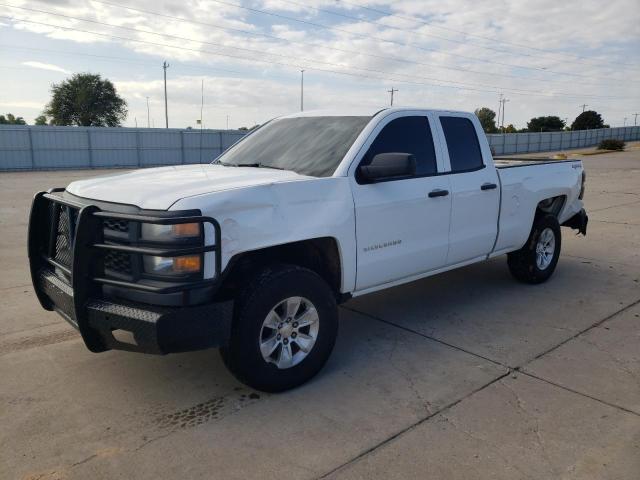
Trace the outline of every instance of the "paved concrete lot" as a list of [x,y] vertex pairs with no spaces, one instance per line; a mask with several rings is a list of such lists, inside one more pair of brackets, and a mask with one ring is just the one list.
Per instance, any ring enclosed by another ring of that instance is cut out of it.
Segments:
[[225,370],[216,350],[159,357],[119,352],[89,353],[74,330],[55,314],[41,310],[29,284],[25,242],[29,202],[33,192],[105,171],[0,173],[0,262],[0,479],[162,478],[293,479],[335,478],[534,479],[639,479],[640,473],[640,150],[636,144],[626,152],[587,157],[587,207],[591,221],[586,239],[563,228],[563,252],[555,276],[545,285],[529,286],[512,281],[502,258],[350,301],[341,308],[341,331],[334,355],[317,379],[294,391],[277,395],[258,394],[236,382]]

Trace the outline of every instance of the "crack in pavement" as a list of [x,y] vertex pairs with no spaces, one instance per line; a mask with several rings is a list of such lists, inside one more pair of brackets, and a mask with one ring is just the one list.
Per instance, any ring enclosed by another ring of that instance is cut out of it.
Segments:
[[363,315],[375,320],[408,332],[433,341],[454,349],[477,357],[496,365],[509,369],[512,367],[490,358],[477,353],[452,344],[437,338],[412,329],[381,318],[371,314],[357,310],[354,308],[343,306],[339,307],[361,315]]
[[583,392],[573,389],[569,387],[542,377],[537,376],[537,375],[526,370],[518,369],[518,373],[525,375],[553,386],[575,394],[592,400],[605,405],[612,408],[617,409],[636,416],[640,416],[640,412],[634,411],[620,405],[612,403],[607,401]]
[[627,222],[618,222],[614,221],[600,220],[592,218],[590,218],[590,221],[601,223],[631,226],[640,226],[640,224],[639,223]]
[[[413,424],[397,432],[386,439],[372,446],[345,462],[317,478],[319,480],[324,479],[344,469],[377,450],[387,445],[431,419],[437,416],[445,417],[444,413],[460,403],[496,383],[505,384],[502,380],[515,371],[569,392],[598,402],[631,414],[640,416],[640,414],[626,408],[556,383],[527,372],[523,368],[527,365],[591,330],[600,326],[607,321],[640,303],[640,298],[607,316],[539,354],[519,366],[512,368],[494,360],[448,343],[408,328],[355,309],[341,306],[341,308],[360,314],[389,325],[420,336],[485,360],[508,369],[505,373],[476,389],[466,395],[419,420]],[[545,458],[549,461],[548,455],[544,452]],[[542,441],[538,435],[538,442]]]
[[503,455],[498,445],[485,438],[475,434],[459,425],[458,423],[454,422],[452,418],[443,413],[440,416],[456,430],[474,440],[489,446],[497,456],[501,458],[504,462],[526,478],[532,479],[535,477],[532,477],[524,471],[520,470],[517,465],[511,462],[509,457]]
[[483,390],[493,384],[499,381],[510,374],[510,370],[505,372],[496,378],[475,389],[462,397],[444,406],[440,409],[426,416],[414,423],[397,432],[386,439],[365,450],[351,459],[325,473],[317,478],[318,480],[327,478],[332,475],[354,463],[378,449],[392,442],[397,439],[438,415],[449,410],[471,396]]
[[546,449],[545,443],[539,430],[540,430],[539,422],[538,418],[533,415],[524,407],[524,403],[516,391],[508,384],[501,380],[500,383],[504,388],[510,392],[515,399],[517,410],[521,411],[524,415],[535,422],[535,426],[532,430],[536,436],[536,442],[538,445],[551,475],[551,478],[557,478],[558,474],[554,469],[550,458]]
[[590,213],[598,212],[614,208],[625,206],[633,205],[639,203],[640,203],[640,199],[632,202],[615,205],[610,206],[597,209],[590,209],[589,212]]

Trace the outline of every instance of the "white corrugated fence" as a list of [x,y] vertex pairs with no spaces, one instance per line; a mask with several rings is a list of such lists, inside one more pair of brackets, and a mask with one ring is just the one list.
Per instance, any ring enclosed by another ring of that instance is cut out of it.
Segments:
[[[209,163],[244,135],[244,131],[232,130],[207,130],[171,129],[30,126],[0,125],[0,171],[27,170],[139,167],[184,164]],[[496,155],[543,152],[594,146],[604,139],[617,138],[625,141],[640,140],[640,125],[605,129],[556,132],[544,132],[488,135],[489,142]]]

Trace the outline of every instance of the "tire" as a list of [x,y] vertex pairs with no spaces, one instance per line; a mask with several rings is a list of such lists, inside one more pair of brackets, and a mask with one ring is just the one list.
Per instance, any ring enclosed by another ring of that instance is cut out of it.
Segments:
[[[231,337],[228,345],[220,350],[225,365],[239,381],[255,389],[266,392],[280,392],[299,386],[313,377],[321,370],[333,350],[338,330],[338,314],[335,294],[323,279],[313,271],[293,265],[276,265],[265,268],[253,277],[236,299]],[[278,344],[270,355],[265,356],[271,349],[274,343]],[[296,300],[300,299],[297,311]]]
[[[511,274],[519,281],[531,284],[538,284],[544,282],[550,278],[556,268],[561,248],[561,237],[560,226],[556,217],[548,214],[536,215],[530,235],[525,245],[519,250],[508,254],[508,264]],[[553,243],[553,251],[551,255],[548,247],[543,247],[550,244],[546,241]],[[542,248],[542,252],[537,251]]]

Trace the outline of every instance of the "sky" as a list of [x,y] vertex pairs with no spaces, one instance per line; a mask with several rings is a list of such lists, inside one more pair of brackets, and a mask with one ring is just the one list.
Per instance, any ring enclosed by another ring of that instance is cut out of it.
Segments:
[[0,0],[0,113],[10,112],[32,124],[49,100],[51,86],[78,72],[98,73],[112,81],[129,106],[125,126],[164,127],[163,61],[168,62],[167,77],[169,127],[196,127],[202,112],[204,128],[237,128],[262,123],[273,117],[300,111],[301,74],[304,69],[304,110],[341,108],[374,109],[387,107],[394,88],[394,105],[472,111],[485,105],[497,112],[501,93],[505,99],[504,122],[522,129],[531,117],[554,114],[571,122],[584,108],[597,110],[611,126],[633,125],[635,112],[640,113],[640,0],[521,1],[409,0],[384,1],[349,0]]

